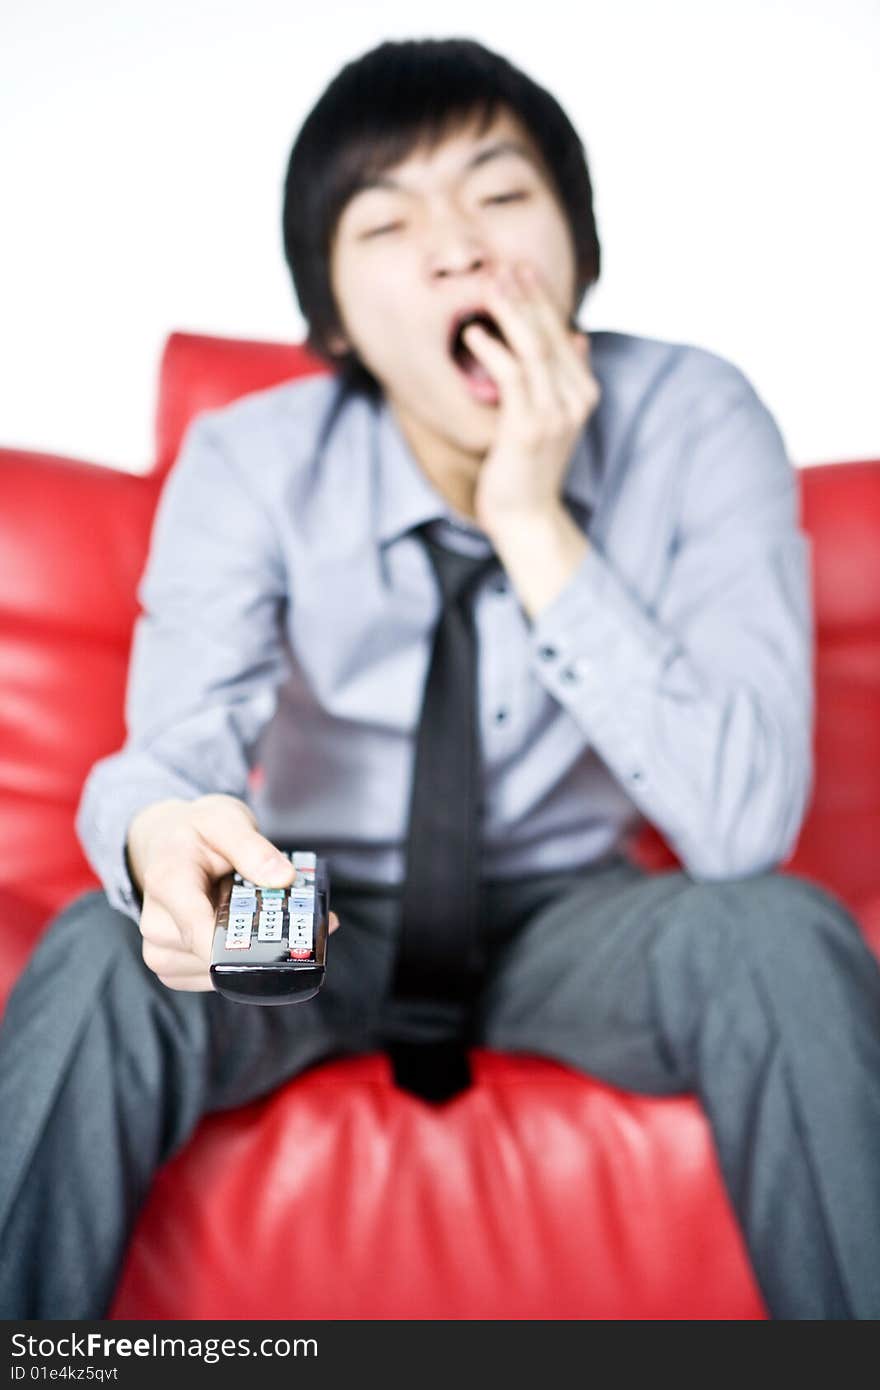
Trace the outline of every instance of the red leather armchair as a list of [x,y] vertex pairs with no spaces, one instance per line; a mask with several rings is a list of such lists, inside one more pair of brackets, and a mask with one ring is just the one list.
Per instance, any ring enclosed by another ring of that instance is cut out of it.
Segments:
[[[758,1318],[766,1316],[720,1177],[708,1127],[695,1099],[643,1097],[619,1091],[544,1059],[475,1051],[475,1087],[438,1111],[395,1089],[385,1055],[331,1059],[309,1070],[263,1101],[204,1119],[188,1146],[160,1171],[138,1224],[111,1312],[113,1318],[475,1319]],[[0,997],[4,1000],[49,919],[74,896],[98,885],[75,838],[73,819],[84,779],[93,762],[124,742],[123,703],[137,584],[144,566],[155,503],[190,416],[256,389],[324,367],[300,347],[172,334],[161,363],[155,469],[143,478],[86,462],[18,450],[0,451]],[[880,946],[880,460],[813,467],[801,473],[803,524],[812,537],[818,630],[816,780],[811,810],[788,868],[830,887],[852,908],[875,947]],[[677,863],[659,836],[648,826],[630,850],[649,869]]]

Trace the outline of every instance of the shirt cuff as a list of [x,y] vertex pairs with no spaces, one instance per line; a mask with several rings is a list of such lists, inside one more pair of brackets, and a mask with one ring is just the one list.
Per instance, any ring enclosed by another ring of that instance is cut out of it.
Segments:
[[[130,917],[135,923],[139,924],[143,905],[143,900],[131,874],[126,845],[128,825],[140,806],[132,811],[121,827],[118,842],[112,846],[105,840],[98,859],[96,855],[97,872],[102,881],[108,901],[112,907]],[[150,804],[151,798],[141,804]]]
[[139,924],[143,902],[131,875],[127,854],[128,828],[134,816],[148,805],[171,798],[192,799],[201,794],[185,780],[170,772],[139,780],[127,775],[127,754],[115,755],[95,765],[86,780],[76,816],[76,832],[89,863],[102,884],[110,905]]

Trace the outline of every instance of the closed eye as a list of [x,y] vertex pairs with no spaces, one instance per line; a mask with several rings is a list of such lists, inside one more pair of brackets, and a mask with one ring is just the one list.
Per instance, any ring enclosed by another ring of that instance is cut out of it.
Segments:
[[398,223],[394,223],[366,232],[364,235],[365,238],[374,237],[393,230],[403,224]]
[[[523,200],[529,197],[527,193],[520,191],[490,197],[484,200],[488,204],[504,204],[510,202]],[[369,231],[364,234],[364,238],[369,238],[381,235],[395,230],[404,224],[396,222]]]

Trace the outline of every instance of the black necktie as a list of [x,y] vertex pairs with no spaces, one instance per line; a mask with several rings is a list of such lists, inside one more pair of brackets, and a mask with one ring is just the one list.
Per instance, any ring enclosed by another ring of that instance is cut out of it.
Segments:
[[407,864],[401,904],[401,931],[390,993],[386,1042],[397,1084],[429,1101],[444,1101],[470,1084],[467,1043],[471,1004],[481,979],[481,953],[478,935],[479,849],[481,782],[479,731],[477,717],[477,654],[471,598],[481,577],[499,562],[495,554],[475,557],[441,547],[422,530],[416,532],[432,561],[441,589],[442,609],[434,635],[417,736],[408,833]]

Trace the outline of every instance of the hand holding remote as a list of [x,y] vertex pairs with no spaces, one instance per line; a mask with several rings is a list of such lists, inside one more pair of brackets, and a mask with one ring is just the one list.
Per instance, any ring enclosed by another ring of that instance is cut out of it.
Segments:
[[[245,878],[272,887],[287,887],[294,879],[294,866],[259,832],[252,810],[240,799],[219,792],[190,801],[173,799],[151,804],[131,819],[126,849],[133,878],[144,896],[140,924],[143,960],[167,987],[186,990],[212,990],[210,970],[219,881],[236,871]],[[331,934],[340,925],[335,913],[328,914]],[[269,861],[279,869],[273,878]]]

